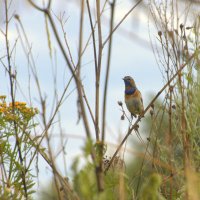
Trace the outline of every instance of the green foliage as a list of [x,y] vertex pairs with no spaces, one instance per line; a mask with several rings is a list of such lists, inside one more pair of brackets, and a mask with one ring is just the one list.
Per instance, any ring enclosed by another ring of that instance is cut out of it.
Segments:
[[31,199],[31,195],[36,191],[33,190],[34,184],[35,186],[34,176],[30,169],[31,156],[32,148],[32,142],[29,135],[31,131],[36,125],[33,121],[33,117],[38,113],[37,109],[27,107],[25,102],[18,102],[7,104],[4,96],[0,96],[0,128],[1,132],[0,139],[0,157],[3,168],[1,176],[0,199],[21,199],[25,197]]
[[146,182],[144,182],[142,189],[141,194],[139,199],[142,200],[164,200],[165,198],[163,197],[159,191],[159,189],[161,185],[162,180],[160,175],[156,174],[152,174],[148,179]]
[[73,165],[72,168],[74,174],[73,177],[73,182],[74,188],[80,198],[80,199],[91,200],[106,200],[104,199],[111,200],[120,199],[121,195],[122,196],[126,199],[132,199],[133,195],[133,191],[131,187],[128,186],[128,178],[125,174],[125,172],[123,168],[119,168],[115,167],[108,171],[105,177],[105,184],[104,186],[105,190],[99,194],[97,186],[95,168],[96,167],[92,164],[85,158],[86,163],[82,169],[78,171],[78,163],[79,163],[78,159],[75,160]]

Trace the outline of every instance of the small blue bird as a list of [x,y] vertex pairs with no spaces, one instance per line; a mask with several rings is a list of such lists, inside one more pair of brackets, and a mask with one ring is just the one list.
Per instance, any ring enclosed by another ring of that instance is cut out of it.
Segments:
[[123,78],[125,85],[125,101],[127,108],[131,114],[131,116],[137,117],[135,116],[139,115],[142,116],[144,110],[142,97],[140,92],[137,88],[135,82],[132,77],[128,76],[126,76]]

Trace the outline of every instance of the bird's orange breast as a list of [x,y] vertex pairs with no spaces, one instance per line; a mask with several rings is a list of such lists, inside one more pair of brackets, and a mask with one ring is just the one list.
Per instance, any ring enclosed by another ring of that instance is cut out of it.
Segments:
[[131,95],[125,94],[125,99],[127,99],[127,100],[132,98],[141,97],[141,94],[139,90],[137,90],[132,94]]

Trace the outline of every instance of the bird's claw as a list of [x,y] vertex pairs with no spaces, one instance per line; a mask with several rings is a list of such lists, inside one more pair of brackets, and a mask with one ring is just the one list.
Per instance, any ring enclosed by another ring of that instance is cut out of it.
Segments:
[[131,116],[132,120],[134,116],[135,118],[138,117],[134,114],[131,114]]

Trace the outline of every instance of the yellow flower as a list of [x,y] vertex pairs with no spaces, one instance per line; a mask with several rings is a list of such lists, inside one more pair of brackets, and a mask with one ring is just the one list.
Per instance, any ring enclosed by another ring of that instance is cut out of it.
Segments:
[[[20,102],[16,101],[15,103],[14,101],[14,107],[18,108],[26,106],[26,103],[24,102]],[[12,102],[8,104],[10,105],[8,106],[13,107],[13,103]]]
[[18,117],[13,114],[10,113],[5,116],[6,120],[11,121],[13,121],[17,119],[17,118]]
[[14,102],[14,104],[12,102],[8,104],[10,105],[8,106],[13,106],[13,104],[15,106],[19,104],[19,102]]
[[24,106],[26,106],[26,102],[19,102],[18,101],[19,105]]
[[6,110],[6,108],[2,107],[0,107],[0,113],[4,113]]
[[[6,119],[4,120],[11,121],[27,119],[29,120],[33,117],[38,113],[39,113],[38,109],[36,108],[25,106],[27,105],[26,102],[22,102],[16,101],[14,103],[10,102],[7,107],[7,105],[6,102],[0,102],[0,112],[1,116],[4,115],[2,116]],[[14,113],[12,112],[14,111]],[[14,110],[13,109],[14,107]]]
[[0,103],[0,107],[5,107],[3,108],[7,107],[7,105],[4,101],[3,103]]
[[9,103],[9,106],[12,107],[13,105],[13,103]]
[[3,101],[6,97],[6,95],[0,95],[0,99],[3,99]]

